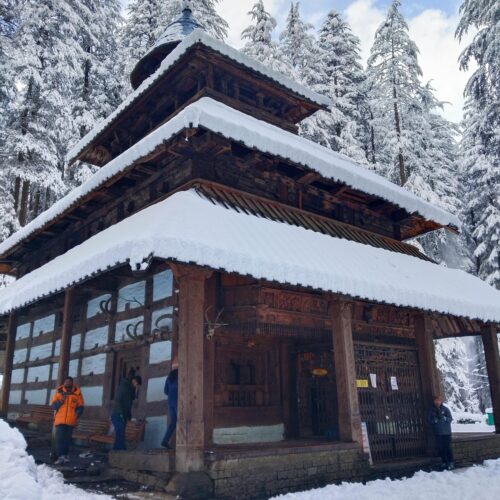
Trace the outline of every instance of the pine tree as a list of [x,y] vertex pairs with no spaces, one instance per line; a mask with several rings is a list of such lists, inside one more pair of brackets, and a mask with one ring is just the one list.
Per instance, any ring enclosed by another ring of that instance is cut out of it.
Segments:
[[405,185],[411,172],[425,154],[420,133],[422,126],[421,120],[422,110],[420,99],[422,72],[417,60],[418,48],[409,36],[407,24],[399,10],[400,0],[393,0],[386,18],[376,31],[375,38],[368,61],[368,74],[374,118],[373,122],[376,136],[378,161],[387,169],[386,175],[401,185]]
[[500,103],[500,77],[499,56],[500,25],[498,21],[498,3],[493,0],[465,0],[460,9],[461,17],[456,35],[460,39],[472,29],[477,30],[477,35],[460,56],[460,67],[467,70],[473,60],[477,65],[465,88],[466,100],[463,137],[461,143],[461,169],[463,182],[467,187],[466,207],[464,212],[471,249],[473,253],[475,271],[477,275],[492,285],[500,289]]
[[272,39],[272,33],[276,26],[276,20],[266,11],[262,0],[258,0],[254,5],[249,13],[252,19],[252,24],[242,32],[242,39],[247,40],[242,52],[278,72],[290,76],[295,77],[291,63],[280,51],[278,46]]
[[332,10],[328,15],[319,32],[319,46],[321,51],[322,63],[327,78],[328,94],[332,101],[332,126],[330,130],[330,146],[333,150],[343,153],[352,158],[364,163],[366,162],[366,152],[364,151],[362,138],[364,130],[366,99],[364,92],[364,85],[365,77],[361,63],[359,46],[361,42],[352,32],[349,26],[336,11]]
[[471,383],[468,373],[469,371],[469,361],[465,344],[463,340],[459,338],[448,338],[435,341],[436,359],[438,369],[441,374],[446,401],[454,411],[476,413],[479,411],[479,401],[475,389]]

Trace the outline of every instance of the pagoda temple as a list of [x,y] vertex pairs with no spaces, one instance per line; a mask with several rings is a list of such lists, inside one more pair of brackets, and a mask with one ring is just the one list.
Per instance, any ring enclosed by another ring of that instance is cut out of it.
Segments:
[[[109,453],[110,464],[163,477],[167,489],[184,497],[259,498],[343,480],[365,480],[382,473],[386,464],[426,463],[434,448],[424,414],[443,387],[435,362],[434,340],[473,335],[482,337],[497,433],[455,438],[455,452],[458,465],[500,456],[500,360],[497,334],[500,330],[500,292],[470,274],[438,265],[406,240],[437,230],[459,232],[459,219],[357,164],[353,160],[298,136],[298,123],[316,112],[329,110],[329,100],[209,36],[187,7],[131,72],[133,93],[69,151],[68,162],[82,161],[100,167],[94,175],[0,245],[0,271],[17,278],[0,293],[0,316],[8,323],[1,411],[10,421],[43,414],[55,389],[67,375],[74,377],[85,398],[85,422],[107,422],[118,382],[132,367],[144,380],[133,410],[134,422],[143,422],[143,434],[135,451]],[[174,450],[159,450],[168,415],[163,386],[174,356],[179,360],[179,416]]]

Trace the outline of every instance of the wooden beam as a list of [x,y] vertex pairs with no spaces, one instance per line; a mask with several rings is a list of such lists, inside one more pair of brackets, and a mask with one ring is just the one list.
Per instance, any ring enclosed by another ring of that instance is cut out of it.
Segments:
[[362,443],[361,421],[356,381],[356,374],[354,350],[352,334],[352,304],[342,300],[333,300],[329,306],[329,312],[332,322],[333,349],[337,384],[337,393],[339,413],[339,432],[341,441]]
[[8,405],[11,382],[11,378],[16,334],[17,324],[17,316],[15,312],[10,314],[9,318],[7,334],[7,345],[5,355],[3,383],[0,402],[0,416],[5,418],[8,413]]
[[59,363],[59,368],[57,381],[58,385],[62,384],[66,376],[68,376],[70,357],[71,340],[73,327],[73,317],[75,293],[75,287],[66,289],[63,312],[63,320],[61,336],[61,341]]
[[204,467],[204,458],[203,454],[205,439],[204,397],[205,345],[204,333],[205,293],[205,285],[212,272],[194,266],[178,265],[172,265],[172,269],[177,280],[179,291],[178,335],[179,387],[178,418],[176,437],[176,460],[175,468],[178,473],[186,473],[196,471],[202,471]]
[[495,425],[495,432],[500,435],[500,360],[498,340],[498,329],[496,325],[492,324],[487,324],[482,326],[481,331],[484,348],[486,364],[490,388],[492,403]]
[[[422,390],[422,415],[425,416],[428,409],[433,403],[433,396],[443,394],[440,377],[437,368],[433,335],[432,334],[433,330],[430,317],[426,313],[419,312],[414,316],[415,332],[415,336],[417,345],[421,384]],[[426,425],[427,443],[428,452],[434,452],[434,440],[429,428]]]

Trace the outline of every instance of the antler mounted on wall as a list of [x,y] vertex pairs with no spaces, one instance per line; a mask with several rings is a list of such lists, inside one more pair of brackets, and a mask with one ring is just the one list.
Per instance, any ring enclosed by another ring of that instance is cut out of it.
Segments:
[[224,308],[222,308],[218,311],[215,319],[213,322],[209,320],[209,312],[214,306],[209,306],[205,312],[205,322],[207,329],[206,338],[211,339],[213,338],[217,329],[224,326],[227,326],[227,323],[223,323],[219,322],[219,321],[224,310]]

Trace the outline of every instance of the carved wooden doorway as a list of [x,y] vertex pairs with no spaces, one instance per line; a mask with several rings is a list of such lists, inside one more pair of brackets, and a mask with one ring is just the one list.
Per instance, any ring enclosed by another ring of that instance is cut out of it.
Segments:
[[338,419],[337,396],[333,355],[331,346],[324,345],[315,347],[308,346],[298,350],[296,355],[297,371],[297,405],[299,437],[321,437],[329,439],[338,439]]
[[426,454],[426,441],[423,412],[418,356],[416,349],[409,347],[355,343],[355,350],[361,420],[366,422],[373,461],[381,461]]

